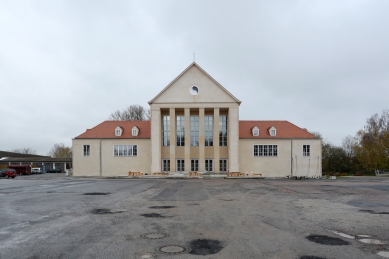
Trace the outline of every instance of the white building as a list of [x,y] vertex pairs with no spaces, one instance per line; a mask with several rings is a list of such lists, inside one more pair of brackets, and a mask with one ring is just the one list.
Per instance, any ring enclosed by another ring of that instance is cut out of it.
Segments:
[[197,63],[193,63],[149,102],[151,113],[151,121],[105,121],[73,139],[73,173],[77,176],[111,176],[126,175],[128,171],[140,171],[144,173],[167,172],[236,172],[261,174],[265,177],[283,177],[289,175],[321,175],[321,140],[307,131],[287,121],[265,121],[257,120],[239,121],[239,107],[241,102],[207,73]]

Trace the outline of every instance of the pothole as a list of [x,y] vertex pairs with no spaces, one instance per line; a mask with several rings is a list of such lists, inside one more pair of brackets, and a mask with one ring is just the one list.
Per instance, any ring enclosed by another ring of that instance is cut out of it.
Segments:
[[325,259],[327,258],[321,257],[320,257],[309,255],[305,255],[298,258],[299,259]]
[[160,239],[168,237],[169,235],[165,233],[146,233],[148,234],[143,234],[142,233],[141,238],[146,239]]
[[306,237],[308,240],[319,244],[328,245],[350,245],[350,243],[339,238],[336,238],[323,235],[310,235]]
[[148,218],[164,218],[167,216],[164,216],[158,213],[148,213],[144,214],[141,214],[141,216]]
[[152,206],[148,208],[152,209],[167,209],[176,208],[176,206]]
[[196,240],[192,240],[189,244],[190,250],[191,248],[190,254],[200,255],[204,255],[215,254],[222,250],[224,248],[223,247],[220,241],[216,240],[208,239],[198,239]]
[[157,251],[164,254],[172,254],[176,255],[177,254],[181,254],[190,252],[190,248],[182,246],[176,245],[167,245],[169,246],[164,246],[157,248]]
[[127,211],[125,210],[113,210],[102,208],[96,208],[98,209],[93,209],[91,212],[94,214],[108,214],[121,213]]
[[111,193],[107,192],[92,192],[88,193],[83,193],[83,195],[108,195]]
[[219,198],[219,200],[224,201],[233,201],[233,199]]
[[386,258],[389,258],[389,251],[381,251],[376,254]]

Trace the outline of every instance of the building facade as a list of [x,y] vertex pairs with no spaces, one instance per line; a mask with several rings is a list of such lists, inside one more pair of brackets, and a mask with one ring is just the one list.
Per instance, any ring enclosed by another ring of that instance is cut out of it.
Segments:
[[239,121],[239,111],[240,101],[194,62],[149,102],[151,114],[151,121],[106,121],[73,139],[73,175],[88,176],[111,176],[126,175],[128,171],[140,171],[144,173],[165,172],[239,172],[260,174],[265,177],[280,177],[288,175],[321,175],[321,140],[304,129],[298,127],[287,121]]

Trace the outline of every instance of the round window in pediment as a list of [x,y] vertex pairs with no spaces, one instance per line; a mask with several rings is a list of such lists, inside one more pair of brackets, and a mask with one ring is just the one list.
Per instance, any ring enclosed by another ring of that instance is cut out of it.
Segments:
[[190,89],[190,93],[193,95],[197,95],[199,92],[199,88],[196,86],[191,86]]

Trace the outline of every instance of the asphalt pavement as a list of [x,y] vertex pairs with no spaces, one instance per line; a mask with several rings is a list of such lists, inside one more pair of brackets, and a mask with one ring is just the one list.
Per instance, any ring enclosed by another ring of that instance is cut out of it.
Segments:
[[367,177],[355,177],[332,180],[248,179],[104,179],[67,177],[63,174],[44,174],[40,175],[19,176],[15,179],[0,179],[0,259],[17,258],[105,258],[228,258],[384,258],[389,255],[389,178]]

